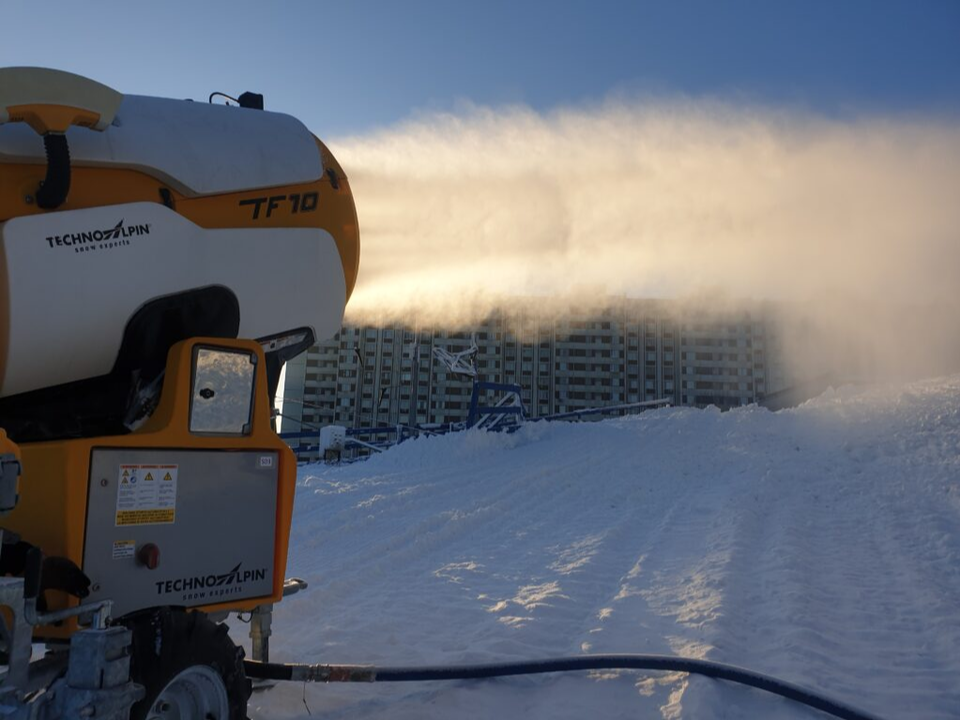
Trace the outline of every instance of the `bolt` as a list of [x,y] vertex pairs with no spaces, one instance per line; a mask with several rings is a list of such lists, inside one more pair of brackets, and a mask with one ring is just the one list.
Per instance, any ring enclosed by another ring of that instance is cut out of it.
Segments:
[[24,198],[24,202],[29,205],[32,205],[34,202],[34,197],[30,195],[26,195]]
[[106,478],[101,478],[100,483],[101,487],[107,487],[109,484],[109,480]]
[[101,589],[99,588],[101,587],[99,583],[93,583],[89,589],[93,592],[97,592]]

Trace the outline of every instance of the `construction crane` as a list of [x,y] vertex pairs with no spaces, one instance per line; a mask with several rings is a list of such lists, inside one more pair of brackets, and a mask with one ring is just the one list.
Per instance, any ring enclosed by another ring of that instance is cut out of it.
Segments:
[[[2,529],[0,604],[6,607],[0,637],[6,670],[0,682],[0,715],[17,718],[163,718],[244,719],[251,685],[244,672],[244,653],[221,623],[231,612],[251,613],[254,657],[266,661],[271,606],[301,584],[284,580],[296,473],[295,457],[273,430],[272,408],[283,362],[338,331],[359,270],[359,233],[349,180],[327,147],[294,117],[263,110],[262,96],[246,92],[230,105],[127,95],[76,74],[37,68],[0,68],[0,433],[0,525]],[[45,643],[45,657],[30,662],[33,643]]]

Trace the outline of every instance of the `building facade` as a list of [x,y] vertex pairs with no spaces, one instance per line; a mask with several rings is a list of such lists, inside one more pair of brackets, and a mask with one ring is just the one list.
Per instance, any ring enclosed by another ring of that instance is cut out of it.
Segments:
[[724,311],[694,310],[679,302],[617,298],[593,309],[572,305],[543,311],[532,301],[518,301],[468,328],[453,330],[420,324],[415,317],[399,323],[347,324],[337,336],[312,348],[286,365],[281,428],[283,432],[309,430],[332,424],[359,427],[465,421],[468,415],[473,380],[450,372],[432,356],[436,346],[455,353],[477,345],[476,366],[480,380],[520,385],[527,416],[538,417],[589,408],[665,399],[676,405],[734,407],[761,401],[765,394],[775,390],[767,379],[781,374],[767,347],[775,345],[762,308]]

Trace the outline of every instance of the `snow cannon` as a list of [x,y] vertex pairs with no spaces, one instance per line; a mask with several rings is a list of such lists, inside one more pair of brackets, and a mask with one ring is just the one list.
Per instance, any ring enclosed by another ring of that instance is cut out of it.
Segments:
[[[296,479],[296,457],[274,430],[274,402],[283,362],[338,331],[358,271],[359,241],[355,206],[347,177],[328,149],[295,118],[263,110],[262,96],[244,92],[230,105],[126,95],[74,74],[37,68],[0,69],[0,535],[0,658],[0,715],[22,718],[170,718],[233,720],[244,719],[251,685],[244,669],[244,653],[221,623],[232,612],[249,621],[254,659],[267,660],[272,606],[305,584],[285,576]],[[57,649],[38,662],[30,662],[35,641]]]
[[[272,339],[274,351],[300,350],[337,332],[358,271],[359,241],[356,211],[348,180],[331,152],[297,118],[263,110],[262,96],[244,93],[236,106],[122,94],[91,80],[65,72],[36,68],[0,68],[0,294],[4,309],[0,332],[0,398],[20,397],[6,408],[35,406],[48,398],[43,389],[57,387],[56,394],[100,399],[107,381],[135,375],[141,387],[160,371],[146,359],[160,347],[193,336]],[[7,430],[15,440],[22,428],[7,425]],[[18,413],[0,412],[6,422]]]

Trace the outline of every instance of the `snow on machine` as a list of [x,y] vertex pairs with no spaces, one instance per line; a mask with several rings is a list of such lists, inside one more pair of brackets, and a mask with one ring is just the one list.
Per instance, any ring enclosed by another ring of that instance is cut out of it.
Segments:
[[[252,613],[253,656],[266,661],[271,606],[283,597],[296,468],[294,456],[272,429],[272,408],[283,361],[338,330],[356,278],[359,256],[358,224],[349,182],[329,150],[294,117],[262,110],[262,96],[244,93],[236,106],[127,95],[77,75],[35,67],[0,69],[0,426],[0,499],[3,533],[0,590],[4,621],[0,636],[6,669],[0,685],[0,715],[18,718],[244,718],[251,684],[244,672],[243,653],[220,623],[230,611]],[[46,656],[31,663],[31,644],[47,643]]]

